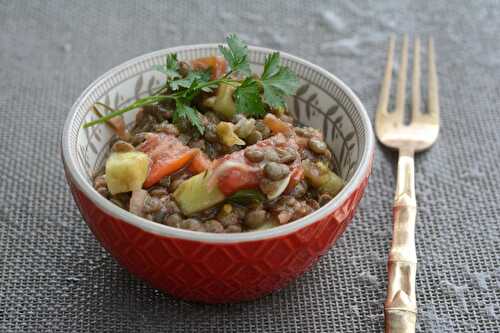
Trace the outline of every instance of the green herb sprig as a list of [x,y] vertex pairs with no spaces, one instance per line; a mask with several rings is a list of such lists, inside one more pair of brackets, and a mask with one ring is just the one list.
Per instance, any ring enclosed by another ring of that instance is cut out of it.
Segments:
[[[287,67],[280,65],[280,55],[278,51],[266,57],[263,73],[260,77],[252,76],[249,60],[247,45],[232,33],[226,39],[227,47],[220,45],[219,50],[229,65],[230,69],[223,77],[210,81],[210,71],[190,71],[185,78],[179,72],[179,65],[176,54],[171,54],[166,57],[165,66],[158,65],[153,68],[165,74],[166,78],[165,84],[152,95],[137,100],[127,107],[115,110],[108,106],[103,107],[111,112],[98,119],[84,124],[85,128],[104,123],[113,118],[140,107],[157,104],[169,100],[174,101],[176,108],[173,115],[174,122],[178,121],[183,118],[188,120],[200,133],[204,134],[204,128],[198,110],[189,104],[200,92],[211,92],[221,83],[237,86],[233,96],[235,100],[237,112],[256,117],[262,117],[266,112],[266,104],[271,108],[281,107],[285,105],[285,96],[293,95],[298,87],[299,81],[295,74]],[[233,74],[237,74],[242,79],[238,80],[233,78]],[[95,105],[104,106],[101,102]],[[171,94],[164,94],[169,90]]]

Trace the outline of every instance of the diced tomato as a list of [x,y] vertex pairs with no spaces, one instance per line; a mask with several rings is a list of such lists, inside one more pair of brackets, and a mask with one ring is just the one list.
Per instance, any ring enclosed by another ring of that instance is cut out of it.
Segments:
[[163,178],[179,170],[189,163],[200,151],[197,149],[192,149],[186,146],[179,140],[175,136],[162,133],[158,134],[149,134],[146,141],[139,146],[138,150],[148,154],[152,161],[149,173],[144,183],[144,187],[147,188],[155,184]]
[[191,66],[195,69],[199,69],[203,70],[210,69],[211,71],[211,80],[217,79],[224,75],[227,70],[227,63],[224,58],[216,56],[205,57],[196,59],[191,61]]
[[[214,161],[212,165],[213,175],[216,179],[219,189],[226,195],[230,195],[239,190],[246,189],[257,188],[263,175],[262,170],[262,165],[250,163],[244,156],[245,150],[248,149],[271,147],[281,147],[279,148],[291,147],[297,149],[299,148],[293,138],[288,138],[281,134],[277,135],[262,141],[245,149],[227,155]],[[293,188],[302,178],[303,171],[301,169],[300,157],[290,165],[292,174],[292,178]]]
[[258,187],[260,178],[259,176],[260,174],[259,170],[246,169],[238,168],[231,168],[224,172],[223,177],[219,178],[218,185],[219,189],[227,196],[232,194],[240,190],[246,189],[250,189]]
[[193,159],[191,163],[188,168],[191,172],[196,173],[194,174],[200,173],[210,168],[212,162],[205,153],[204,153],[200,151]]

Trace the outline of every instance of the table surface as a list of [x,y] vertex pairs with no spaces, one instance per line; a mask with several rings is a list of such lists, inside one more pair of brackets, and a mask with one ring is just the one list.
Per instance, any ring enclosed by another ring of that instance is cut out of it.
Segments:
[[0,332],[270,332],[379,332],[383,330],[383,302],[385,297],[386,263],[391,227],[391,209],[394,184],[395,154],[378,146],[370,184],[352,224],[330,252],[309,272],[284,289],[254,302],[214,306],[182,302],[154,289],[128,274],[102,249],[80,217],[64,180],[58,138],[71,104],[91,81],[108,69],[128,59],[150,51],[176,45],[222,41],[227,32],[235,32],[251,44],[280,49],[303,57],[335,73],[356,91],[372,117],[383,70],[388,32],[432,35],[436,41],[443,127],[437,145],[416,158],[418,212],[417,235],[418,332],[499,332],[500,328],[500,185],[497,174],[500,163],[500,4],[496,1],[423,1],[319,1],[309,4],[299,0],[238,2],[142,1],[0,1]]

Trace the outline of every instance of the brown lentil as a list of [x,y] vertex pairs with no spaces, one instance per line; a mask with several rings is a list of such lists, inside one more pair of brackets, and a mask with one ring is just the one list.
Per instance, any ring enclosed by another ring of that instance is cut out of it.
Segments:
[[164,205],[167,211],[167,215],[168,214],[180,213],[181,210],[175,202],[176,201],[171,200],[167,202]]
[[153,221],[160,223],[162,223],[165,218],[167,211],[165,207],[161,207],[161,209],[151,215],[153,215]]
[[173,213],[175,214],[170,215],[165,218],[164,223],[169,226],[179,228],[180,226],[180,224],[183,220],[181,215],[177,213]]
[[205,222],[205,227],[207,232],[216,233],[222,233],[224,232],[224,228],[222,224],[218,221],[214,219],[212,219]]
[[252,229],[255,229],[261,226],[266,222],[267,218],[267,213],[264,209],[261,209],[257,210],[249,211],[245,217],[245,222],[244,222],[246,226]]
[[325,154],[328,150],[328,148],[325,142],[316,138],[310,138],[308,142],[308,146],[310,150],[317,154]]
[[185,220],[183,220],[180,224],[180,228],[189,230],[194,231],[205,231],[205,226],[198,220],[193,218],[189,218]]
[[159,211],[162,207],[162,204],[159,198],[157,197],[152,197],[148,196],[145,201],[144,204],[144,212],[148,214],[151,213],[155,213]]
[[309,127],[294,127],[296,134],[303,137],[310,138],[317,134],[319,132],[313,128]]
[[237,224],[235,225],[229,225],[229,226],[225,228],[225,232],[228,233],[238,233],[242,231],[242,229],[241,225]]
[[262,178],[259,183],[259,187],[262,192],[267,195],[268,194],[273,193],[279,185],[279,181],[273,181],[267,178]]
[[250,145],[254,144],[260,141],[263,137],[261,132],[257,130],[254,130],[253,132],[249,134],[249,135],[246,139],[247,144]]
[[289,175],[290,171],[288,166],[284,164],[273,162],[269,162],[265,165],[264,170],[264,175],[268,178],[274,181],[282,180],[283,179]]
[[261,149],[257,148],[253,148],[245,150],[244,155],[249,161],[256,163],[261,162],[264,158],[264,153]]
[[256,129],[260,132],[263,138],[267,138],[271,136],[271,130],[264,124],[262,120],[257,120],[255,124]]
[[135,146],[139,145],[140,144],[146,140],[146,134],[148,133],[141,132],[143,133],[138,133],[133,136],[132,135],[131,143]]
[[273,148],[269,147],[270,148],[266,148],[264,152],[264,156],[265,160],[273,162],[278,162],[280,161],[280,157],[277,151]]
[[290,147],[286,148],[276,148],[279,158],[279,162],[287,164],[291,163],[297,159],[298,157],[298,152],[294,149]]

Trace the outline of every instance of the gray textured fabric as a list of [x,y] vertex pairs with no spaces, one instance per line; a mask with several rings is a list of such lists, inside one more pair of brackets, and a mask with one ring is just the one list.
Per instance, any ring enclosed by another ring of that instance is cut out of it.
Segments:
[[250,43],[282,49],[315,62],[338,75],[357,92],[372,116],[385,60],[386,34],[391,31],[435,36],[437,46],[443,127],[438,144],[430,151],[418,156],[416,163],[419,210],[417,231],[419,332],[498,332],[500,328],[500,192],[497,174],[500,163],[500,82],[500,4],[496,1],[374,1],[364,4],[347,0],[310,4],[294,1],[209,2],[173,1],[137,2],[107,1],[0,1],[0,268],[0,332],[269,332],[375,332],[383,330],[383,304],[385,293],[386,260],[390,235],[395,155],[378,147],[371,182],[354,221],[340,241],[316,267],[287,288],[252,303],[214,306],[186,303],[159,292],[130,276],[102,249],[83,222],[65,184],[58,148],[60,130],[69,108],[81,91],[100,74],[117,64],[148,51],[181,44],[221,41],[227,32],[237,32]]

